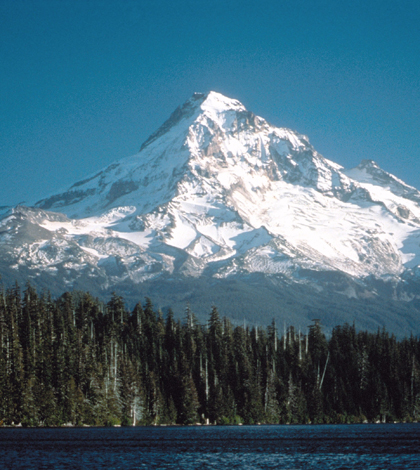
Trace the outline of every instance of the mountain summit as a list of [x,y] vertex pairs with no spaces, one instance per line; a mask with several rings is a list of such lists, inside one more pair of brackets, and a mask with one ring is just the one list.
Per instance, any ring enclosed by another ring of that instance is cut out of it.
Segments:
[[[344,304],[348,321],[350,303],[370,299],[376,306],[386,291],[388,300],[412,308],[417,298],[416,278],[420,261],[420,193],[367,160],[350,171],[316,153],[306,136],[284,128],[278,128],[250,112],[238,101],[214,92],[206,94],[196,93],[172,114],[168,120],[146,140],[137,154],[114,163],[92,176],[74,184],[68,191],[39,201],[33,208],[17,207],[3,217],[0,245],[6,277],[25,275],[49,284],[71,288],[89,285],[96,293],[108,289],[143,293],[158,292],[163,306],[174,302],[208,306],[214,302],[228,315],[252,318],[262,309],[270,316],[286,311],[287,303],[291,304],[288,319],[297,311],[306,318],[320,313],[312,297],[332,298],[335,305]],[[366,314],[361,324],[371,327],[382,323]],[[409,313],[407,322],[411,325],[417,313]],[[288,298],[280,307],[282,295]],[[294,308],[294,295],[299,297]]]

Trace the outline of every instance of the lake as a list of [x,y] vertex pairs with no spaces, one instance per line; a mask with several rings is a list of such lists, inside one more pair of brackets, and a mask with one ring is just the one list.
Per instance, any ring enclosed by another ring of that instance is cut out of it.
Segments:
[[0,469],[62,469],[79,468],[102,469],[215,469],[223,468],[246,469],[420,469],[420,424],[315,425],[217,426],[109,428],[0,428]]

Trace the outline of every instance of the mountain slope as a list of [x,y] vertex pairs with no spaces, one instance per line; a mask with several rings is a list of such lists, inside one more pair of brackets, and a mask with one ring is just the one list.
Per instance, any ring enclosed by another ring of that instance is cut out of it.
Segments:
[[[335,292],[344,303],[349,299],[378,298],[382,296],[377,283],[389,283],[387,299],[417,299],[417,270],[420,263],[420,193],[379,168],[374,162],[364,161],[355,169],[347,170],[317,153],[306,137],[290,130],[276,127],[245,109],[241,103],[214,92],[205,95],[196,94],[175,112],[142,146],[139,153],[115,163],[96,174],[74,185],[66,192],[41,200],[32,208],[17,207],[3,217],[0,223],[0,252],[4,271],[9,278],[25,271],[36,279],[48,275],[68,288],[87,283],[99,292],[117,286],[139,292],[154,291],[153,282],[163,292],[171,282],[177,285],[216,285],[223,291],[222,280],[236,281],[255,292],[263,287],[273,294],[272,303],[277,302],[277,291],[292,285],[299,291],[306,288],[309,305],[312,292],[327,298]],[[251,305],[245,315],[251,319],[256,306]]]

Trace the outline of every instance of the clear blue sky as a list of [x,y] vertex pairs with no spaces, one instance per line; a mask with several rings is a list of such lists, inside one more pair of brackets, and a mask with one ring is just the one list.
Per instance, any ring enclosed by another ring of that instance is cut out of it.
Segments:
[[1,165],[0,206],[34,201],[63,189],[114,161],[137,152],[145,139],[181,104],[194,92],[217,91],[238,99],[250,110],[279,126],[288,127],[308,135],[315,148],[326,157],[348,167],[356,166],[362,159],[369,158],[408,183],[420,188],[420,2],[416,0],[212,0],[0,0],[0,159]]

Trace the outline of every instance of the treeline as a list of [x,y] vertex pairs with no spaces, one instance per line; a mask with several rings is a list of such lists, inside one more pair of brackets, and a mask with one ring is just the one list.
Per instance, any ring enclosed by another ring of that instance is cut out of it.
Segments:
[[207,326],[199,324],[188,307],[183,321],[176,321],[171,310],[165,316],[154,308],[150,299],[128,311],[122,298],[114,294],[106,305],[86,293],[66,293],[54,301],[48,294],[40,295],[29,285],[22,291],[17,284],[14,288],[0,290],[0,423],[7,425],[122,425],[217,423],[332,423],[418,420],[420,416],[420,341],[414,336],[400,341],[383,330],[376,333],[357,332],[353,325],[336,326],[328,340],[323,333],[319,321],[315,320],[305,335],[290,326],[280,333],[275,322],[266,328],[235,326],[226,318],[221,318],[216,307],[211,310]]

